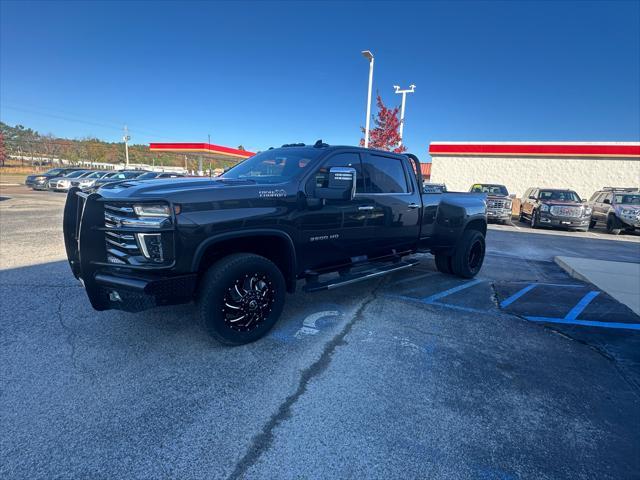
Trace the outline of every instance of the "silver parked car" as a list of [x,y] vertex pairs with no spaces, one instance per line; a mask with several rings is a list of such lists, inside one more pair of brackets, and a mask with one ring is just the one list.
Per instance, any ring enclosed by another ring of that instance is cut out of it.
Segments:
[[601,190],[594,193],[589,200],[589,204],[593,211],[590,225],[591,229],[599,223],[605,225],[607,232],[617,236],[623,229],[627,231],[633,231],[640,228],[640,189],[636,188],[626,188],[606,187]]
[[92,170],[77,170],[66,174],[62,176],[51,178],[48,182],[48,189],[54,191],[68,191],[71,186],[72,181],[86,176],[92,173]]

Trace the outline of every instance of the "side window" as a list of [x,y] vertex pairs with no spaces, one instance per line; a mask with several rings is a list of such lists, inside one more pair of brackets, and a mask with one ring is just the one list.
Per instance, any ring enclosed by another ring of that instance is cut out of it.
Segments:
[[364,192],[364,179],[362,173],[362,168],[359,154],[354,152],[349,153],[341,153],[333,156],[323,163],[323,164],[316,172],[307,183],[307,193],[312,194],[316,188],[326,188],[328,185],[330,167],[353,167],[356,171],[356,193],[360,193]]
[[603,198],[603,194],[600,192],[596,192],[590,197],[589,201],[592,202],[597,203],[601,202]]
[[604,202],[604,199],[608,199],[610,203],[612,203],[613,195],[612,193],[608,193],[603,199]]
[[378,155],[368,154],[363,163],[363,167],[366,179],[366,188],[368,193],[407,193],[408,189],[407,180],[404,167],[400,159]]

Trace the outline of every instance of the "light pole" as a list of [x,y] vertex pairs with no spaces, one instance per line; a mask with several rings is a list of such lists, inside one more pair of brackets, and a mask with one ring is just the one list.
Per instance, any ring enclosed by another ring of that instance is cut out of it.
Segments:
[[123,140],[125,144],[126,167],[128,170],[129,164],[128,143],[128,142],[131,138],[128,134],[128,129],[126,125],[124,127],[124,131]]
[[369,144],[369,134],[371,110],[372,81],[373,79],[374,57],[371,51],[366,50],[361,52],[363,56],[369,60],[369,77],[368,88],[367,107],[367,111],[365,129],[364,147],[367,148]]
[[398,85],[394,85],[395,93],[398,94],[402,94],[401,111],[400,126],[400,130],[399,134],[400,136],[400,140],[399,145],[403,144],[402,143],[403,132],[404,122],[404,115],[405,109],[406,93],[414,93],[416,85],[410,85],[410,89],[400,90],[400,87]]

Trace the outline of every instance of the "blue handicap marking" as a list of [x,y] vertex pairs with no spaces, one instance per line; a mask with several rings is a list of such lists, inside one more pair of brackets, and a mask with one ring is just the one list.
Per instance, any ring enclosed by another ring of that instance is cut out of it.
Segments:
[[483,282],[479,279],[475,279],[444,291],[429,296],[422,299],[422,302],[427,303],[434,303],[440,299],[458,292],[476,285]]
[[533,284],[528,285],[509,297],[501,302],[500,305],[501,308],[504,308],[510,305],[537,286],[534,282]]
[[599,295],[600,291],[591,291],[584,296],[569,312],[564,319],[567,320],[576,320],[577,318],[588,305],[595,297]]

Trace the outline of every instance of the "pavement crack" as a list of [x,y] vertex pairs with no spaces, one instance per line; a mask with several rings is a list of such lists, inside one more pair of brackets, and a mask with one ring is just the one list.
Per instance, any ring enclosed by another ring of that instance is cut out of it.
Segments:
[[246,473],[272,445],[274,438],[274,430],[281,424],[292,416],[292,408],[305,393],[310,382],[324,372],[330,365],[333,355],[338,347],[347,344],[345,338],[352,330],[355,323],[360,320],[366,307],[377,298],[377,291],[383,282],[379,282],[364,301],[360,305],[350,320],[340,332],[330,341],[326,345],[319,358],[312,364],[302,371],[296,391],[284,400],[259,433],[254,436],[249,447],[244,455],[237,463],[233,471],[227,478],[232,479],[243,478]]
[[495,282],[489,282],[490,287],[492,292],[491,299],[491,300],[495,307],[499,310],[501,310],[498,293],[496,287]]

